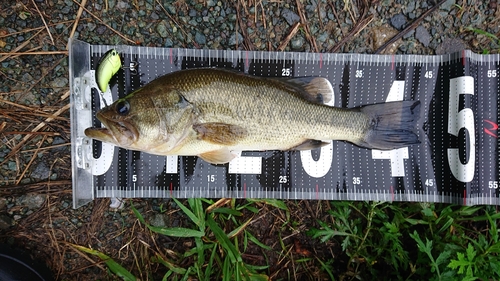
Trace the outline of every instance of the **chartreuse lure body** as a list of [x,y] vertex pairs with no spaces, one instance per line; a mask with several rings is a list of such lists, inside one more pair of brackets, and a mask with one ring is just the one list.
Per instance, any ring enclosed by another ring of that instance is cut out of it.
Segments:
[[96,71],[96,81],[100,91],[103,92],[107,91],[108,84],[114,74],[116,74],[121,67],[122,66],[120,57],[118,53],[115,49],[112,49],[107,52],[103,56],[100,61],[98,67]]

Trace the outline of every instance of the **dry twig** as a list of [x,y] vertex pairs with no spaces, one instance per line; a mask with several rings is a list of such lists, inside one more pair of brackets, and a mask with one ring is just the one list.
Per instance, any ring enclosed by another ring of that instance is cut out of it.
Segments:
[[292,27],[290,32],[285,38],[277,49],[280,51],[283,51],[290,41],[295,35],[298,31],[301,25],[301,23],[300,22],[296,22]]
[[[87,0],[82,0],[73,25],[72,29],[70,33],[69,38],[71,38],[73,37],[76,30],[78,24],[83,11],[83,8],[86,4]],[[69,41],[66,47],[67,51],[69,48]]]
[[22,98],[34,88],[47,74],[64,60],[67,58],[63,57],[58,61],[48,68],[47,68],[46,72],[42,74],[42,76],[25,91],[17,98],[17,102],[18,101]]
[[109,25],[107,24],[101,19],[95,15],[79,3],[75,0],[71,0],[75,3],[82,8],[89,14],[96,19],[102,24],[104,25],[116,34],[125,40],[133,44],[137,43],[136,42],[128,38],[122,34],[118,31],[114,29]]
[[[245,42],[246,48],[244,49],[251,51],[255,49],[255,47],[250,39],[246,29],[246,27],[243,22],[239,12],[240,11],[239,7],[240,3],[238,0],[238,3],[236,5],[237,16],[238,20],[236,30],[235,28],[235,33],[238,29],[238,25],[240,28]],[[236,35],[236,47],[238,44],[237,39],[239,38]]]
[[193,40],[188,35],[184,29],[183,29],[181,25],[179,25],[177,21],[169,14],[160,2],[161,1],[157,0],[156,1],[161,8],[170,20],[172,20],[181,31],[184,35],[186,38],[186,40],[190,40],[193,44],[195,47],[195,48],[199,49],[200,48],[198,44]]
[[31,40],[37,36],[43,29],[40,30],[27,40],[14,49],[13,52],[7,53],[7,55],[2,57],[0,57],[0,62],[4,61],[5,60],[11,56],[16,55],[16,51],[17,52],[23,48],[28,44],[29,44]]
[[351,29],[347,35],[343,37],[341,41],[327,51],[330,52],[337,52],[344,44],[350,40],[357,34],[367,26],[373,19],[373,15],[368,15],[369,8],[368,4],[366,0],[363,1],[364,4],[362,8],[362,15],[361,15],[359,20],[356,22],[355,26]]
[[425,12],[411,24],[396,35],[386,42],[380,47],[375,51],[375,54],[382,52],[385,48],[404,36],[406,34],[417,27],[423,19],[436,10],[439,6],[443,4],[447,0],[441,0],[441,1]]
[[302,25],[304,28],[306,37],[310,43],[312,48],[314,52],[319,52],[315,39],[311,34],[307,20],[302,10],[302,5],[300,1],[298,0],[296,0],[297,9],[301,20]]
[[45,27],[52,42],[52,45],[55,45],[55,43],[49,28],[43,16],[43,15],[38,8],[38,7],[35,2],[36,1],[32,0],[32,2],[40,16]]
[[[49,117],[43,122],[40,122],[33,130],[32,128],[32,132],[37,132],[50,122],[56,117],[60,115],[71,107],[69,103],[61,108]],[[0,165],[4,164],[9,159],[18,152],[18,150],[33,136],[30,134],[24,137],[17,145],[13,147],[10,153],[6,156],[4,160]]]
[[[68,51],[47,51],[33,52],[27,51],[29,52],[0,52],[0,55],[4,56],[11,56],[13,57],[25,55],[60,55],[60,54],[64,55],[68,55]],[[39,47],[35,48],[38,49],[39,49]]]

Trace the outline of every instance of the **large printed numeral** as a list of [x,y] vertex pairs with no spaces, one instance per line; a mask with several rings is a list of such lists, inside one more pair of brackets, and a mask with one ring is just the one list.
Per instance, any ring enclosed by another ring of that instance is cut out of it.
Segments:
[[[405,177],[404,163],[404,159],[409,159],[408,147],[404,147],[402,148],[385,151],[372,149],[372,159],[389,159],[391,164],[391,177]],[[404,97],[405,80],[397,80],[393,82],[393,83],[385,102],[402,101]]]
[[[304,170],[308,175],[312,177],[319,178],[324,177],[329,171],[331,167],[333,158],[333,143],[330,139],[330,144],[322,147],[320,151],[320,155],[319,160],[315,161],[312,156],[312,152],[310,150],[306,151],[300,151],[300,156],[302,165]],[[333,106],[335,105],[335,95],[332,95],[332,99],[329,102],[325,103],[326,105]]]
[[[448,163],[453,176],[458,180],[462,182],[469,182],[473,179],[475,171],[475,131],[474,114],[471,108],[465,108],[459,111],[459,101],[460,95],[474,95],[474,82],[473,77],[468,76],[461,77],[450,79],[449,105],[448,120],[448,133],[454,136],[458,137],[461,129],[465,129],[465,131],[468,136],[469,144],[458,148],[448,148],[447,152],[448,158]],[[460,159],[460,153],[467,149],[469,147],[468,159],[466,159],[464,164]]]

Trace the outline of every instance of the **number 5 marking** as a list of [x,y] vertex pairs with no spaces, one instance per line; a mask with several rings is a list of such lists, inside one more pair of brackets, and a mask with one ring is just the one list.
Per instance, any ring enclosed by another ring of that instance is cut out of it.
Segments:
[[457,137],[458,137],[461,129],[465,129],[469,137],[469,147],[470,149],[469,156],[465,163],[462,163],[460,159],[460,151],[467,148],[467,146],[456,148],[451,148],[447,149],[449,167],[454,177],[461,182],[469,182],[473,180],[475,169],[475,135],[474,114],[471,108],[465,108],[459,111],[459,99],[460,95],[474,95],[474,82],[473,77],[468,76],[461,77],[450,79],[449,105],[448,122],[448,133]]

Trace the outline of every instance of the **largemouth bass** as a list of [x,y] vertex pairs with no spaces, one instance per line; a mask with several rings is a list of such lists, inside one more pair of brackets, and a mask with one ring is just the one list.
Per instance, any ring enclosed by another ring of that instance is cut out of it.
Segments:
[[331,107],[324,104],[333,96],[333,90],[329,80],[320,77],[272,78],[255,77],[234,71],[210,68],[201,68],[180,71],[164,75],[97,112],[97,117],[106,128],[87,128],[84,133],[89,137],[125,148],[160,155],[198,156],[208,162],[218,164],[227,163],[242,151],[283,150],[309,150],[328,144],[327,140],[343,140],[365,148],[387,150],[398,148],[418,143],[418,138],[414,131],[415,123],[419,116],[420,101],[405,101],[377,104],[351,109]]

